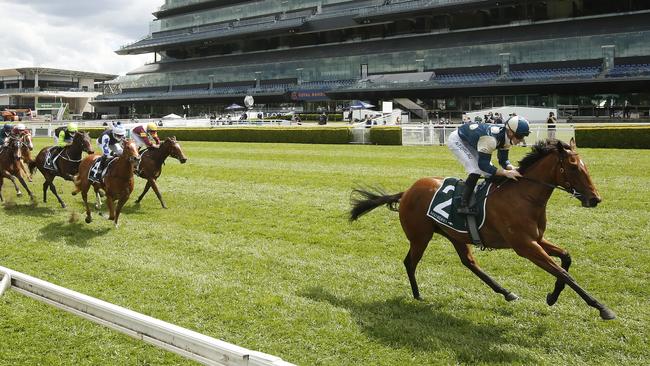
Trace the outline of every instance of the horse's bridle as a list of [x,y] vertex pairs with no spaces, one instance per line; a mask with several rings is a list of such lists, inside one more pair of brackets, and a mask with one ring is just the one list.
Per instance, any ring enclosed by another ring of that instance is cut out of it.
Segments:
[[585,196],[578,191],[572,186],[567,177],[566,173],[566,169],[564,165],[564,158],[560,157],[559,160],[559,168],[566,187],[562,185],[556,185],[544,182],[534,179],[527,177],[523,177],[519,178],[539,184],[548,187],[552,189],[558,189],[564,191],[568,193],[572,196],[580,200]]

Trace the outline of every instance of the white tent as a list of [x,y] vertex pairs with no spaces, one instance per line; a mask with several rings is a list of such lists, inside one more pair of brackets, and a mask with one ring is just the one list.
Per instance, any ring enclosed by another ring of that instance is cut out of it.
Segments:
[[172,114],[167,115],[161,118],[164,119],[168,119],[166,120],[173,119],[182,119],[182,117],[178,115],[172,113]]

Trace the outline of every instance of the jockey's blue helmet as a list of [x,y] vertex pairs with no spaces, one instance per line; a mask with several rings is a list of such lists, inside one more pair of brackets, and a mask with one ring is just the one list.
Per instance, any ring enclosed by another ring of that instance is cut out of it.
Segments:
[[3,129],[6,132],[8,132],[12,130],[13,126],[9,124],[4,124]]
[[506,123],[507,128],[509,129],[519,137],[522,138],[528,136],[530,133],[530,129],[529,122],[524,118],[520,116],[513,116],[507,120]]

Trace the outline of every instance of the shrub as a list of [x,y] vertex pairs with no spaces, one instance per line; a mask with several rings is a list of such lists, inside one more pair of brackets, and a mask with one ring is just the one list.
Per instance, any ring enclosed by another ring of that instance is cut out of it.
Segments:
[[[244,127],[240,128],[197,128],[193,129],[183,128],[178,128],[160,129],[159,134],[161,139],[171,136],[175,136],[181,141],[210,141],[233,142],[255,142],[288,143],[327,144],[348,144],[351,140],[351,133],[350,129],[346,127],[324,128],[302,128],[298,127],[294,128],[272,127]],[[104,128],[84,128],[83,130],[89,132],[93,138],[97,138]]]
[[598,148],[619,148],[642,149],[646,149],[650,148],[650,126],[648,127],[609,127],[577,128],[575,131],[576,142],[579,147]]
[[370,130],[370,140],[372,144],[383,145],[402,145],[402,131],[400,127],[372,127]]

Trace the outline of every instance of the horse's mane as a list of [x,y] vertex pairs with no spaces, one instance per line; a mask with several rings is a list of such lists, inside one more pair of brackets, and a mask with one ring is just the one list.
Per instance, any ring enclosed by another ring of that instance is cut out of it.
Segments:
[[539,140],[536,144],[532,146],[531,150],[519,163],[519,169],[518,169],[521,174],[525,173],[528,169],[538,161],[550,154],[554,152],[558,151],[558,142],[565,150],[570,150],[570,146],[559,140],[548,139],[544,140]]

